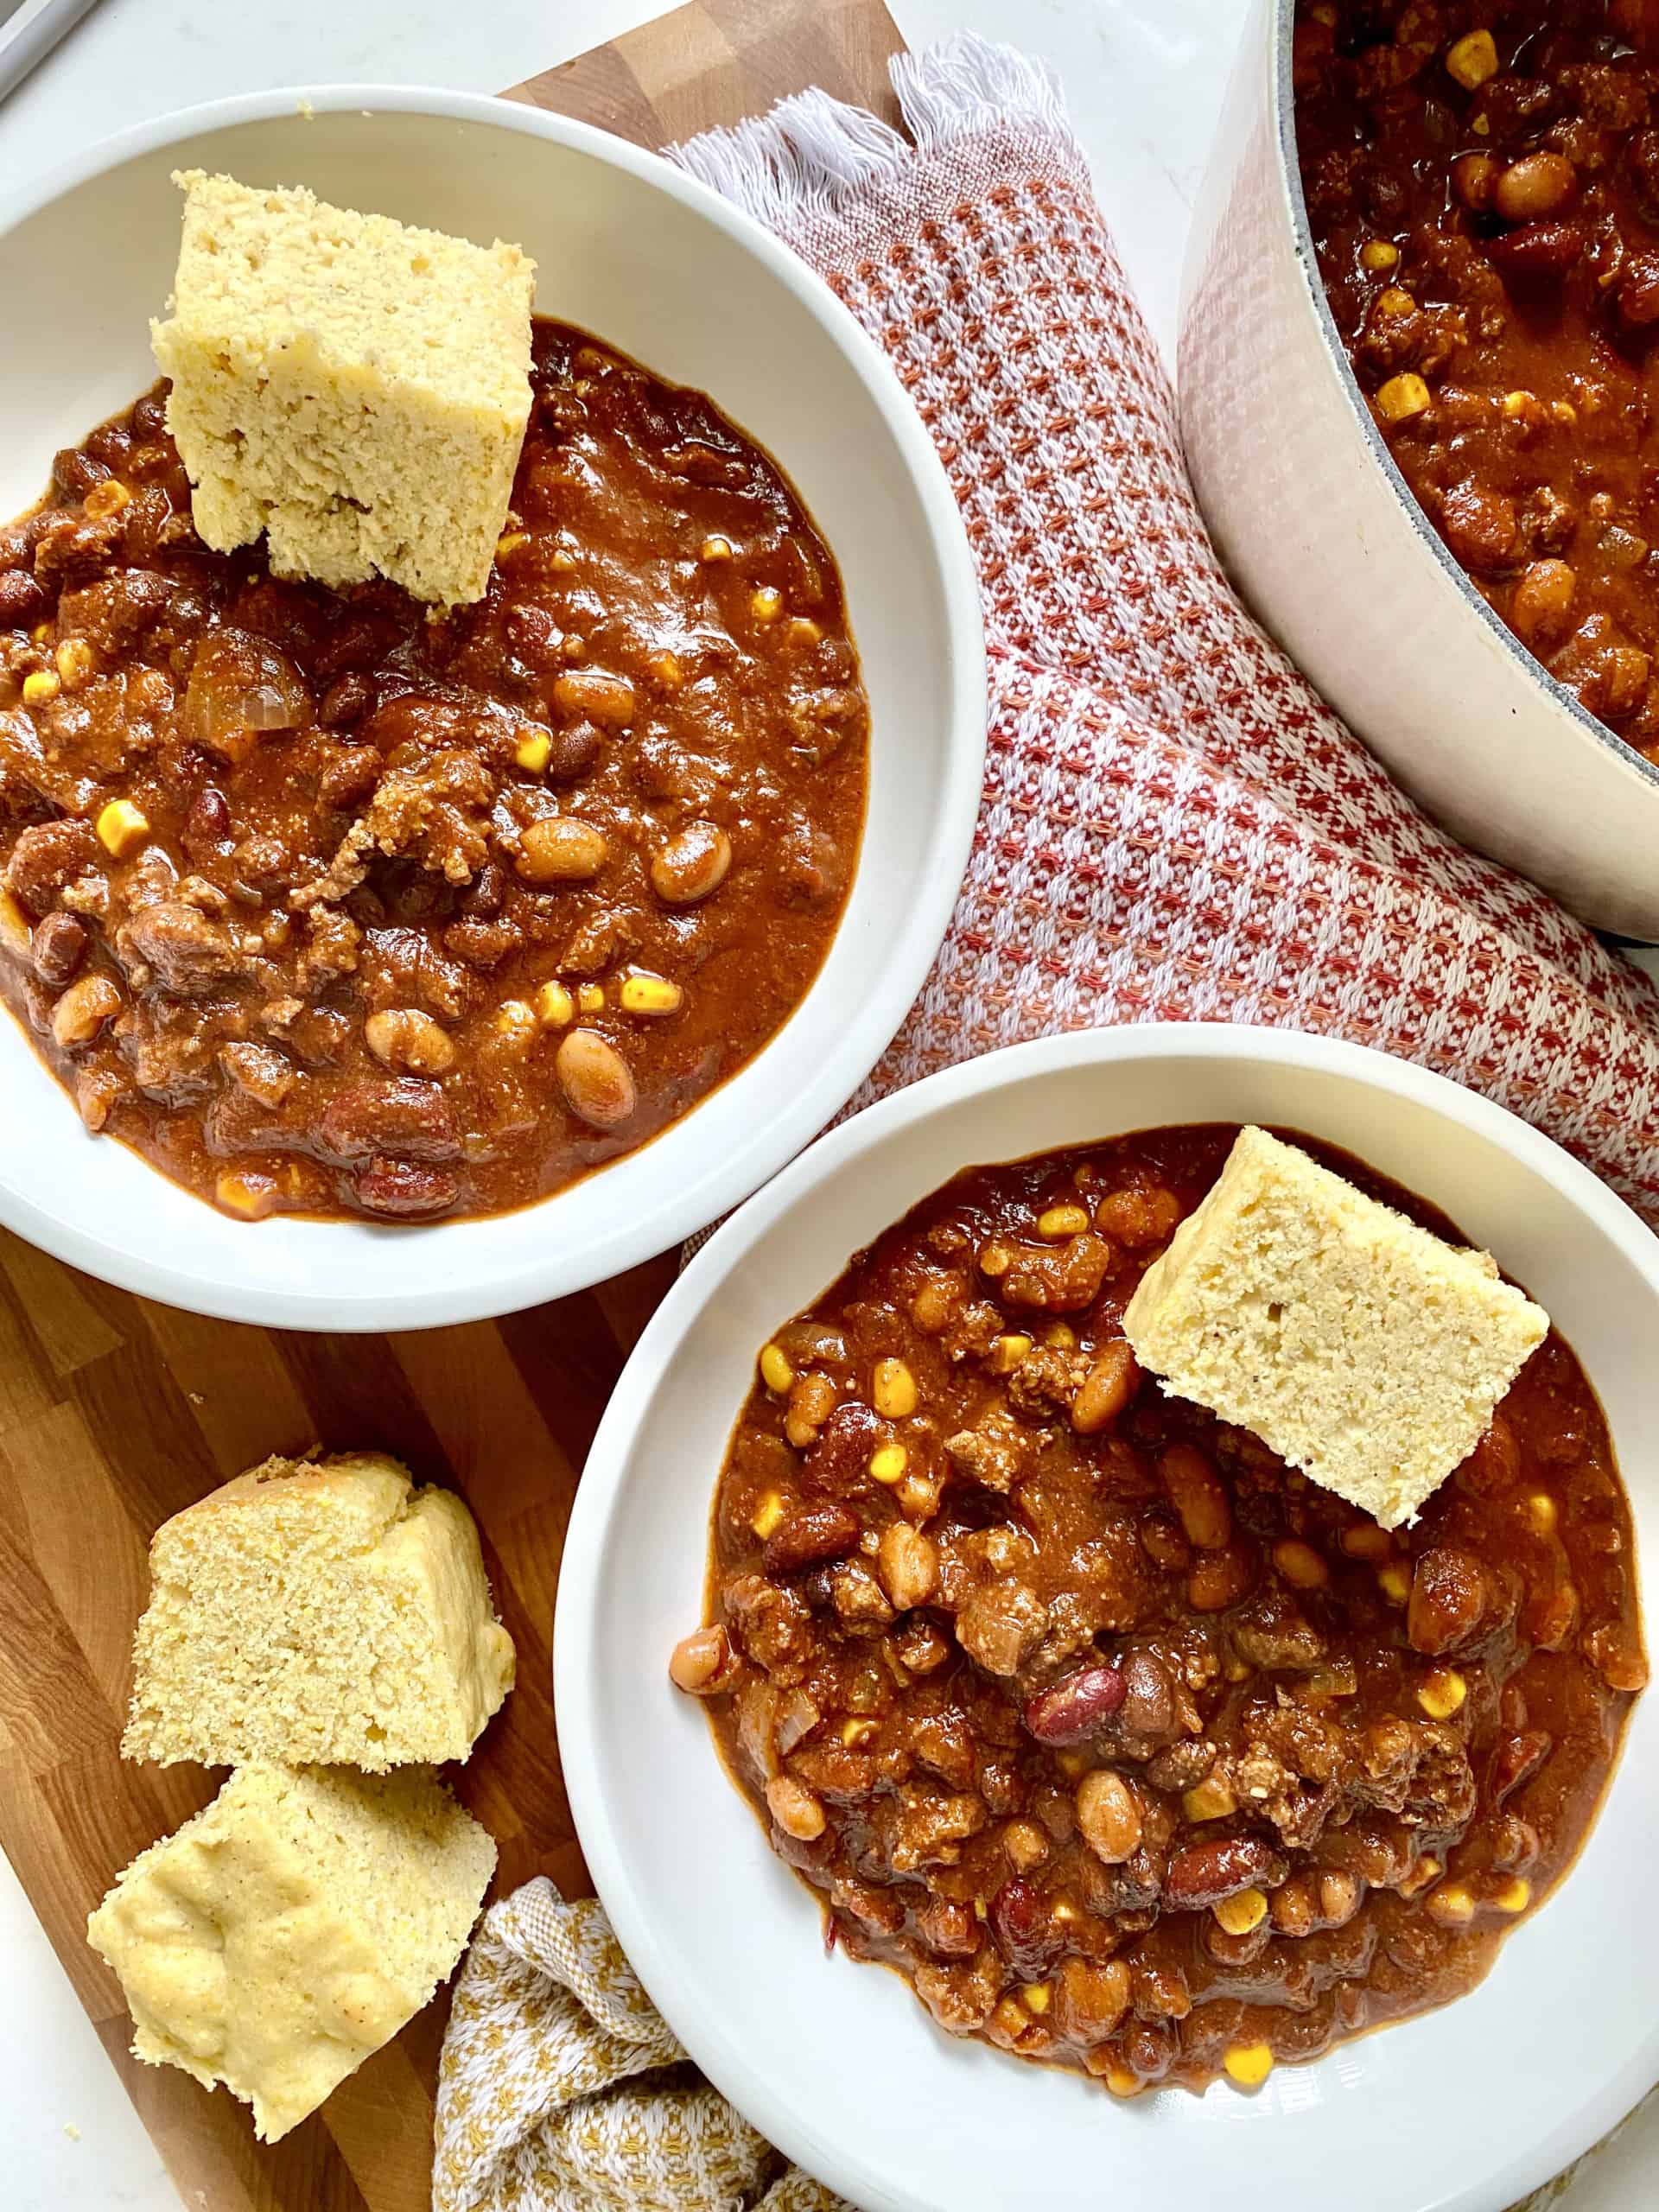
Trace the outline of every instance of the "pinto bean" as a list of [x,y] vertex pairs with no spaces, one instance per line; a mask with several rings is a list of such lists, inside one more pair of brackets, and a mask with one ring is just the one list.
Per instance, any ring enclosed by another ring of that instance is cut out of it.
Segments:
[[733,857],[730,842],[725,832],[710,821],[690,822],[654,855],[649,871],[656,894],[666,905],[676,907],[697,904],[713,894],[726,879]]
[[856,1546],[860,1523],[850,1511],[834,1503],[805,1508],[787,1518],[766,1541],[763,1554],[765,1572],[774,1578],[828,1560],[843,1557]]
[[673,1685],[690,1695],[715,1694],[724,1685],[723,1679],[731,1670],[733,1657],[729,1637],[723,1625],[715,1624],[697,1630],[680,1639],[671,1656],[669,1671]]
[[1087,1740],[1116,1714],[1125,1703],[1126,1686],[1123,1674],[1116,1666],[1103,1664],[1081,1668],[1027,1700],[1021,1715],[1026,1728],[1039,1743],[1058,1747],[1075,1745]]
[[608,851],[607,841],[597,827],[574,816],[554,815],[533,822],[525,831],[514,868],[524,879],[536,884],[592,880],[604,868]]
[[1073,1430],[1079,1434],[1094,1434],[1105,1427],[1127,1408],[1139,1386],[1142,1375],[1131,1348],[1126,1339],[1115,1339],[1101,1349],[1072,1402],[1070,1418]]
[[581,1120],[599,1129],[611,1129],[627,1121],[636,1109],[637,1094],[632,1077],[623,1057],[598,1033],[586,1027],[570,1029],[562,1040],[556,1057],[555,1071],[569,1109]]
[[1408,1635],[1413,1649],[1427,1656],[1440,1656],[1467,1643],[1475,1635],[1491,1603],[1488,1580],[1479,1562],[1471,1554],[1451,1546],[1437,1546],[1427,1550],[1416,1562],[1407,1616]]
[[1232,1836],[1184,1846],[1171,1859],[1164,1885],[1165,1900],[1173,1907],[1192,1910],[1210,1907],[1249,1887],[1272,1888],[1285,1878],[1287,1861],[1262,1840],[1246,1836]]
[[1232,1516],[1228,1493],[1211,1460],[1194,1446],[1176,1442],[1166,1448],[1159,1460],[1160,1471],[1189,1541],[1199,1550],[1219,1551],[1226,1546],[1231,1535]]
[[1077,1819],[1085,1841],[1104,1864],[1116,1866],[1128,1860],[1141,1846],[1144,1822],[1140,1804],[1132,1788],[1121,1776],[1109,1770],[1099,1770],[1084,1777],[1077,1793]]
[[905,1611],[929,1602],[937,1590],[938,1577],[938,1554],[931,1539],[901,1521],[893,1521],[882,1531],[877,1559],[877,1572],[888,1600],[897,1611]]

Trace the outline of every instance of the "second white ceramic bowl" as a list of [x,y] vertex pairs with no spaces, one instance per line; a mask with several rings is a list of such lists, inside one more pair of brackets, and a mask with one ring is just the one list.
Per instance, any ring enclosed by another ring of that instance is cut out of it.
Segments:
[[881,353],[804,264],[714,194],[654,156],[589,128],[510,102],[421,89],[343,86],[229,100],[169,118],[108,142],[27,195],[0,194],[0,298],[34,308],[0,317],[0,517],[21,512],[42,492],[54,449],[74,442],[154,381],[147,321],[166,302],[177,257],[181,201],[168,173],[194,166],[266,184],[304,183],[332,200],[473,238],[519,242],[538,262],[538,309],[591,329],[669,378],[705,390],[787,470],[840,563],[872,709],[871,783],[864,845],[846,913],[825,965],[792,1020],[748,1066],[655,1141],[538,1206],[486,1220],[393,1229],[282,1219],[238,1224],[171,1185],[117,1143],[86,1138],[72,1106],[10,1019],[0,1014],[1,1220],[32,1242],[127,1289],[231,1319],[341,1331],[428,1325],[511,1311],[590,1284],[671,1245],[755,1188],[845,1103],[898,1027],[931,966],[959,888],[979,799],[984,741],[983,651],[976,579],[957,506],[931,443]]
[[1659,1328],[1659,1243],[1595,1178],[1526,1124],[1436,1076],[1359,1047],[1265,1029],[1152,1026],[1070,1036],[988,1055],[891,1097],[820,1141],[729,1221],[686,1270],[640,1341],[590,1451],[563,1554],[554,1669],[561,1757],[582,1849],[617,1932],[649,1992],[693,2056],[756,2126],[824,2182],[874,2212],[1015,2212],[1015,2207],[1217,2205],[1243,2212],[1500,2212],[1599,2138],[1659,2078],[1659,1916],[1645,1910],[1659,1818],[1659,1694],[1637,1702],[1624,1758],[1582,1857],[1555,1896],[1510,1939],[1487,1982],[1446,2010],[1340,2047],[1313,2066],[1281,2068],[1253,2098],[1219,2084],[1201,2100],[1173,2088],[1122,2106],[1092,2082],[944,2037],[899,1978],[823,1949],[817,1901],[779,1859],[716,1758],[704,1713],[668,1684],[667,1654],[702,1614],[707,1541],[715,1480],[761,1342],[836,1276],[849,1255],[959,1168],[1166,1123],[1250,1120],[1298,1128],[1344,1147],[1439,1205],[1541,1299],[1580,1356],[1607,1411],[1645,1562],[1659,1555],[1659,1407],[1651,1380]]
[[1219,555],[1248,603],[1334,707],[1415,798],[1461,839],[1532,878],[1596,927],[1659,939],[1659,770],[1635,753],[1548,674],[1481,599],[1415,501],[1371,420],[1325,301],[1300,182],[1289,61],[1295,0],[1254,0],[1194,219],[1185,275],[1179,384],[1183,440],[1194,484]]

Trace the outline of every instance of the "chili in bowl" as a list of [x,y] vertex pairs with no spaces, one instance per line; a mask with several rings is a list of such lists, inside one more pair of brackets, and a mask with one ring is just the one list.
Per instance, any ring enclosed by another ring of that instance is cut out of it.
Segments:
[[[1642,1337],[1659,1304],[1653,1240],[1597,1183],[1531,1130],[1440,1080],[1364,1052],[1268,1032],[1156,1028],[1052,1040],[952,1071],[872,1110],[795,1164],[697,1257],[648,1333],[589,1459],[563,1564],[555,1657],[562,1748],[584,1852],[631,1958],[692,2054],[775,2140],[861,2203],[963,2208],[1080,2193],[1105,2160],[1128,2196],[1226,2190],[1245,2206],[1323,2207],[1335,2160],[1362,2208],[1503,2207],[1611,2125],[1659,2072],[1619,1898],[1639,1876],[1652,1812],[1637,1570],[1654,1520]],[[1271,1119],[1393,1202],[1442,1203],[1545,1303],[1557,1324],[1472,1461],[1394,1537],[1135,1373],[1112,1319],[1146,1261],[1205,1192],[1241,1118]],[[1244,2091],[1273,2145],[1241,2171],[1206,2110]],[[1574,2037],[1535,2072],[1535,2023],[1576,2005]],[[1466,2117],[1488,2095],[1510,2113],[1502,2152]],[[709,1494],[718,1490],[708,1629],[698,1631]],[[709,1691],[729,1777],[686,1689]],[[1595,1814],[1620,1738],[1634,1748]],[[676,1805],[671,1846],[652,1808]]]
[[[79,299],[10,349],[0,505],[21,519],[0,534],[0,1059],[15,1106],[0,1210],[23,1235],[126,1287],[239,1318],[350,1329],[450,1320],[524,1305],[613,1274],[715,1216],[834,1115],[891,1035],[931,962],[954,898],[977,803],[983,741],[982,641],[969,555],[943,469],[884,361],[825,289],[761,232],[690,179],[605,135],[505,102],[337,88],[234,103],[128,133],[0,222],[0,273],[69,257],[89,273]],[[439,616],[380,582],[332,591],[273,578],[258,548],[219,556],[200,543],[144,343],[178,249],[174,168],[191,165],[308,183],[326,197],[457,232],[520,237],[543,274],[531,373],[535,407],[486,599]]]

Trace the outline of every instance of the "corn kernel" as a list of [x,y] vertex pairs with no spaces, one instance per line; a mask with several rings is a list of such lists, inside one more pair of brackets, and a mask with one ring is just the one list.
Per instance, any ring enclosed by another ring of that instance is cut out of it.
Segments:
[[508,557],[528,542],[528,534],[522,531],[507,531],[498,539],[495,558],[499,561]]
[[1472,1919],[1475,1908],[1474,1898],[1466,1886],[1459,1883],[1446,1882],[1432,1891],[1427,1899],[1427,1910],[1434,1919],[1448,1924],[1465,1924]]
[[1077,1921],[1078,1915],[1077,1908],[1063,1897],[1051,1907],[1050,1916],[1052,1920],[1063,1924],[1069,1924]]
[[1021,1997],[1027,2007],[1032,2013],[1039,2017],[1046,2013],[1051,2001],[1051,1987],[1046,1982],[1037,1982],[1022,1986]]
[[1382,290],[1376,297],[1376,308],[1380,315],[1394,317],[1402,316],[1415,312],[1417,303],[1410,293],[1399,286],[1390,286]]
[[632,1014],[660,1018],[677,1012],[683,1001],[683,993],[678,983],[649,971],[633,971],[625,976],[620,986],[619,999],[623,1010]]
[[603,1010],[606,1002],[604,988],[596,983],[584,982],[578,987],[577,1001],[580,1010],[585,1014],[593,1014]]
[[1037,1218],[1038,1234],[1046,1240],[1058,1241],[1083,1232],[1089,1227],[1089,1216],[1085,1209],[1077,1205],[1061,1204],[1046,1209]]
[[705,563],[728,563],[734,557],[734,549],[730,540],[722,535],[714,534],[706,537],[702,543],[699,552],[699,559]]
[[995,1339],[991,1347],[989,1363],[993,1372],[1001,1375],[1011,1372],[1033,1348],[1033,1338],[1022,1333],[1005,1333]]
[[1265,2043],[1230,2046],[1224,2056],[1224,2067],[1230,2078],[1241,2088],[1254,2088],[1262,2085],[1273,2069],[1274,2059],[1270,2047]]
[[538,1026],[535,1012],[528,1003],[520,1000],[512,1000],[500,1003],[493,1018],[493,1027],[499,1037],[528,1045]]
[[1467,1684],[1462,1675],[1452,1669],[1435,1669],[1420,1683],[1416,1692],[1417,1700],[1427,1715],[1437,1721],[1448,1720],[1463,1707],[1467,1694]]
[[122,858],[144,843],[149,836],[149,822],[138,807],[127,799],[115,799],[105,806],[97,817],[96,834],[107,850],[116,858]]
[[20,958],[28,957],[31,941],[31,926],[28,917],[10,893],[0,886],[0,948]]
[[539,987],[535,1001],[535,1015],[544,1026],[563,1027],[569,1024],[575,1014],[575,1003],[569,990],[561,982],[552,979]]
[[1183,1793],[1182,1802],[1185,1814],[1191,1821],[1200,1822],[1229,1816],[1237,1809],[1236,1797],[1227,1782],[1211,1777],[1194,1785]]
[[891,1444],[879,1447],[872,1455],[868,1463],[868,1471],[874,1479],[887,1485],[897,1484],[904,1476],[909,1456],[906,1447],[899,1444]]
[[545,731],[525,734],[517,747],[514,756],[518,766],[531,774],[541,775],[547,767],[551,751],[550,737]]
[[1392,1560],[1378,1570],[1377,1580],[1383,1594],[1394,1604],[1403,1605],[1409,1599],[1412,1584],[1411,1570],[1406,1562]]
[[767,625],[775,620],[782,611],[783,599],[781,592],[772,586],[762,586],[751,594],[750,609],[753,620]]
[[1054,1762],[1070,1779],[1077,1780],[1091,1770],[1091,1757],[1086,1750],[1060,1750],[1053,1754]]
[[1558,399],[1550,402],[1550,414],[1559,425],[1570,429],[1575,427],[1578,421],[1578,410],[1571,402]]
[[875,1363],[873,1378],[873,1402],[877,1413],[886,1418],[903,1419],[915,1412],[918,1393],[912,1373],[904,1361],[897,1358],[885,1358]]
[[1102,2076],[1109,2090],[1114,2094],[1122,2098],[1131,2097],[1139,2094],[1142,2087],[1141,2078],[1126,2068],[1109,2064]]
[[1444,1870],[1443,1862],[1431,1854],[1426,1854],[1420,1857],[1395,1885],[1398,1894],[1407,1899],[1414,1898],[1440,1877]]
[[96,663],[93,649],[84,639],[66,639],[57,646],[54,657],[57,672],[62,683],[71,690],[79,688],[93,671]]
[[1534,1532],[1541,1535],[1547,1535],[1554,1529],[1558,1518],[1558,1509],[1553,1497],[1547,1493],[1534,1493],[1527,1500],[1528,1518]]
[[38,648],[43,648],[51,639],[54,623],[49,619],[36,624],[29,632],[30,643]]
[[1267,1897],[1259,1888],[1249,1887],[1230,1897],[1219,1901],[1211,1908],[1216,1920],[1227,1934],[1236,1936],[1247,1935],[1258,1926],[1266,1916],[1268,1909]]
[[1473,118],[1472,129],[1475,133],[1483,137],[1490,134],[1491,127],[1491,118],[1483,112]]
[[25,676],[22,688],[22,703],[31,707],[48,703],[57,696],[61,688],[60,677],[53,671],[37,671]]
[[1248,1680],[1254,1670],[1248,1662],[1235,1657],[1227,1662],[1224,1671],[1226,1680],[1230,1683],[1237,1684]]
[[215,1200],[222,1208],[247,1220],[264,1218],[274,1210],[276,1196],[276,1187],[268,1178],[227,1172],[218,1178],[215,1186]]
[[1378,239],[1368,241],[1361,249],[1359,257],[1362,266],[1369,271],[1377,273],[1391,269],[1396,265],[1400,257],[1398,248],[1392,242]]
[[785,1517],[785,1507],[782,1497],[775,1491],[769,1491],[763,1497],[751,1522],[752,1531],[764,1541],[773,1534]]
[[1046,1345],[1060,1350],[1071,1350],[1076,1348],[1077,1340],[1075,1332],[1067,1325],[1062,1322],[1054,1322],[1043,1332],[1043,1340]]
[[1409,419],[1427,410],[1432,404],[1432,395],[1424,379],[1415,372],[1406,372],[1389,378],[1378,390],[1375,398],[1379,410],[1389,422],[1399,422]]
[[569,573],[574,570],[576,565],[575,558],[570,551],[563,547],[554,550],[549,557],[548,567],[556,573]]
[[1518,1914],[1526,1909],[1531,1899],[1531,1885],[1526,1878],[1518,1875],[1511,1878],[1491,1900],[1500,1910],[1511,1914]]
[[126,485],[111,477],[91,487],[83,499],[83,513],[95,519],[107,517],[119,512],[130,502],[131,494]]
[[1506,393],[1500,403],[1503,414],[1510,420],[1525,419],[1540,405],[1535,395],[1528,391],[1517,389]]
[[866,1741],[875,1733],[876,1723],[870,1719],[849,1719],[843,1724],[840,1732],[842,1742],[845,1747],[852,1748]]
[[991,2022],[1011,2044],[1020,2038],[1030,2024],[1028,2017],[1015,1999],[1010,1997],[1005,1997],[998,2002],[991,2016]]
[[769,1389],[780,1395],[787,1392],[795,1379],[795,1372],[790,1361],[778,1344],[768,1342],[759,1355],[759,1367],[763,1382]]
[[652,674],[664,688],[672,690],[682,687],[683,681],[683,671],[677,658],[673,652],[665,651],[654,656],[649,664]]
[[1446,67],[1453,79],[1467,91],[1476,91],[1497,72],[1498,60],[1494,36],[1489,29],[1474,29],[1455,41],[1446,54]]
[[983,1246],[978,1256],[977,1263],[980,1272],[990,1279],[996,1280],[1007,1274],[1014,1257],[1011,1249],[1000,1239],[989,1239]]
[[791,619],[786,627],[785,635],[786,642],[793,647],[804,649],[820,642],[823,634],[820,626],[810,618],[797,617]]

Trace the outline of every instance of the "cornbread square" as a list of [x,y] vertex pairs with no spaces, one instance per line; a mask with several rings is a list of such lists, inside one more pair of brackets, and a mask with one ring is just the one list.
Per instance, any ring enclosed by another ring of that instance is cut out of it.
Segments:
[[88,1941],[119,1979],[134,2024],[133,2054],[148,2063],[176,2065],[207,2087],[222,2084],[252,2106],[257,2136],[276,2141],[423,2008],[457,1962],[496,1862],[493,1840],[431,1777],[413,1770],[378,1780],[339,1772],[250,1767],[233,1772],[211,1805],[135,1859],[88,1920]]
[[1194,1401],[1257,1436],[1281,1458],[1390,1529],[1415,1517],[1427,1497],[1475,1446],[1522,1365],[1548,1332],[1549,1317],[1499,1275],[1490,1255],[1451,1246],[1257,1127],[1243,1128],[1216,1185],[1143,1277],[1124,1316],[1124,1330],[1141,1363],[1160,1378],[1166,1393]]
[[232,1480],[162,1525],[150,1543],[151,1596],[135,1637],[133,1690],[122,1751],[130,1758],[237,1765],[257,1762],[350,1764],[374,1772],[401,1764],[461,1760],[512,1684],[515,1658],[512,1639],[495,1617],[474,1519],[459,1497],[436,1487],[415,1488],[406,1468],[384,1454],[361,1453],[312,1463],[275,1458]]
[[532,396],[528,384],[534,265],[517,247],[497,241],[489,250],[385,217],[329,207],[302,188],[259,190],[194,169],[175,175],[185,194],[182,240],[169,319],[150,324],[154,357],[172,383],[166,420],[192,480],[194,526],[209,546],[224,552],[266,533],[271,569],[338,588],[383,574],[423,601],[454,605],[482,598],[505,518]]

